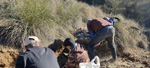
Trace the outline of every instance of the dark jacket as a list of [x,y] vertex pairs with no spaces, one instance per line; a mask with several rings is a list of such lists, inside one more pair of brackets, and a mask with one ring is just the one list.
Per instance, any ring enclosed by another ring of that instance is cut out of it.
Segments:
[[65,65],[68,59],[68,55],[69,51],[66,47],[62,52],[57,58],[58,59],[58,63],[60,67],[61,68]]
[[96,18],[94,19],[90,22],[87,24],[88,31],[90,32],[92,29],[94,32],[95,33],[102,29],[102,27],[109,25],[111,25],[111,23],[107,21],[102,18]]
[[64,68],[79,68],[79,63],[84,62],[90,62],[90,59],[89,59],[87,51],[83,48],[84,47],[79,45],[81,44],[79,44],[74,48],[73,48],[69,54],[67,63],[66,64]]
[[55,53],[51,50],[52,49],[36,46],[32,47],[34,48],[29,48],[29,50],[28,50],[22,54],[19,55],[16,62],[16,68],[59,68],[59,67]]

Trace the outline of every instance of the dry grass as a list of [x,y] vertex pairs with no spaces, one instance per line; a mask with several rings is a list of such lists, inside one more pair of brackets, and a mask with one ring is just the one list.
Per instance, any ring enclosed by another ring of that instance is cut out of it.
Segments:
[[[22,1],[18,0],[14,1],[14,0],[9,1],[5,1],[5,3],[4,0],[3,1],[1,4],[6,3],[10,5],[4,7],[7,7],[2,9],[3,13],[1,13],[3,15],[0,15],[1,19],[2,20],[6,19],[10,21],[9,25],[5,26],[7,27],[3,29],[1,29],[0,38],[4,43],[4,44],[15,47],[19,47],[20,48],[22,44],[25,37],[29,35],[35,35],[39,37],[42,41],[43,46],[46,46],[50,44],[55,39],[59,39],[57,38],[64,39],[67,37],[72,36],[70,33],[70,31],[84,27],[85,25],[86,20],[90,18],[101,17],[103,17],[104,13],[102,13],[102,11],[97,8],[93,7],[90,7],[89,5],[75,1],[71,0],[72,1],[66,1],[56,0],[58,1],[52,0],[26,0]],[[10,12],[4,13],[4,12],[8,10],[9,9]],[[11,18],[7,15],[8,13]],[[10,7],[12,8],[8,8],[9,7]],[[96,11],[93,11],[94,10]],[[11,19],[8,19],[9,18]]]
[[[143,31],[135,21],[131,20],[127,20],[124,18],[120,16],[117,17],[120,17],[121,21],[121,22],[115,24],[116,30],[117,28],[116,37],[117,35],[116,41],[119,46],[117,47],[119,47],[118,50],[122,51],[126,50],[125,51],[129,49],[127,48],[138,48],[139,47],[144,49],[148,49],[148,42],[147,38],[143,33]],[[119,50],[122,49],[124,50]]]
[[[0,3],[1,6],[4,3],[8,3],[10,8],[2,8],[0,7],[0,17],[0,27],[3,26],[4,28],[0,30],[0,41],[4,44],[8,46],[10,46],[10,48],[4,46],[0,46],[1,50],[4,52],[8,50],[15,50],[12,47],[21,49],[20,48],[22,47],[24,38],[30,35],[35,35],[41,39],[42,46],[47,46],[52,43],[55,39],[59,39],[63,40],[66,38],[71,36],[74,37],[70,32],[75,30],[81,28],[85,27],[87,19],[91,19],[97,17],[113,16],[115,15],[110,15],[103,13],[100,9],[93,6],[90,6],[84,3],[77,2],[73,0],[65,2],[61,0],[21,0],[23,1],[17,0],[14,4],[14,0],[10,0],[12,1],[10,2],[3,0]],[[121,21],[115,24],[116,32],[116,34],[115,41],[117,45],[118,53],[121,53],[125,51],[130,52],[130,49],[127,48],[134,48],[141,47],[139,48],[147,49],[148,45],[147,39],[143,33],[142,34],[143,29],[141,29],[135,21],[126,19],[122,16],[120,15],[116,15],[116,17],[120,18]],[[104,48],[107,44],[104,43]],[[107,48],[103,50],[108,50],[108,48]],[[5,12],[5,11],[9,11],[10,12]]]
[[[22,44],[25,37],[31,35],[35,35],[39,37],[42,41],[43,46],[47,46],[53,42],[53,40],[57,39],[61,39],[63,40],[67,37],[73,36],[70,32],[70,31],[74,31],[77,29],[85,27],[87,19],[91,19],[96,17],[115,16],[113,15],[108,15],[104,13],[98,8],[94,6],[90,6],[84,3],[78,2],[73,0],[69,1],[55,0],[23,0],[25,1],[16,0],[16,2],[15,2],[12,0],[11,4],[11,8],[8,9],[11,11],[10,13],[8,12],[11,17],[12,18],[8,19],[8,15],[5,13],[2,14],[4,15],[0,15],[1,18],[0,21],[2,23],[4,22],[1,20],[9,20],[6,22],[9,22],[9,25],[6,25],[6,28],[2,29],[0,34],[0,38],[4,43],[4,44],[15,47],[19,47],[20,48]],[[117,32],[117,36],[116,41],[120,47],[125,48],[128,46],[132,47],[136,47],[139,46],[143,48],[147,48],[147,40],[145,36],[144,35],[140,35],[142,34],[142,29],[138,30],[135,28],[141,28],[132,20],[126,20],[123,16],[119,15],[116,15],[116,17],[120,18],[121,22],[115,24],[115,25]],[[6,11],[7,9],[3,9],[3,11]]]

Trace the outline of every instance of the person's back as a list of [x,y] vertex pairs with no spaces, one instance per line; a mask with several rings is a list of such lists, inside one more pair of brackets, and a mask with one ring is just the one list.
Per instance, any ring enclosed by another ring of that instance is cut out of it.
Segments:
[[57,63],[57,58],[55,54],[51,49],[44,47],[37,46],[33,46],[33,47],[27,49],[26,52],[23,53],[18,56],[16,63],[16,68],[59,68],[58,61]]
[[[31,48],[24,53],[19,56],[17,61],[16,64],[16,68],[24,67],[25,68],[59,68],[59,66],[57,62],[56,63],[57,59],[56,56],[52,50],[48,48],[38,47],[40,46],[33,46],[35,47]],[[22,63],[24,64],[19,64]]]
[[90,62],[87,52],[83,47],[83,45],[82,47],[79,43],[70,53],[72,56],[76,56],[76,59],[81,59],[77,61],[81,62]]
[[96,19],[92,19],[91,22],[87,23],[87,27],[90,33],[91,30],[95,31],[93,32],[96,33],[104,27],[110,25],[111,25],[111,23],[101,18],[94,18]]

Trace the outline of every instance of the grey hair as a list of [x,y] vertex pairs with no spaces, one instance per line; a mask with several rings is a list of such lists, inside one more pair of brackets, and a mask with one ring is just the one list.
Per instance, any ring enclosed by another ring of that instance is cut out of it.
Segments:
[[26,46],[32,48],[34,45],[35,44],[31,43]]

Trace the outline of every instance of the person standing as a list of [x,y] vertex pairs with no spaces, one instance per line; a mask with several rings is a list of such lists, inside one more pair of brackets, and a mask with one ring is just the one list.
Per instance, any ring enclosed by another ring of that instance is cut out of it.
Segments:
[[113,60],[116,60],[117,58],[116,47],[114,39],[115,33],[115,28],[113,26],[114,23],[111,19],[107,18],[106,19],[100,18],[96,18],[94,19],[88,20],[87,25],[88,30],[90,34],[90,36],[93,38],[89,41],[88,46],[88,53],[91,61],[95,56],[95,53],[94,46],[101,43],[99,43],[99,42],[105,39],[107,42],[108,40],[108,43],[112,53]]

